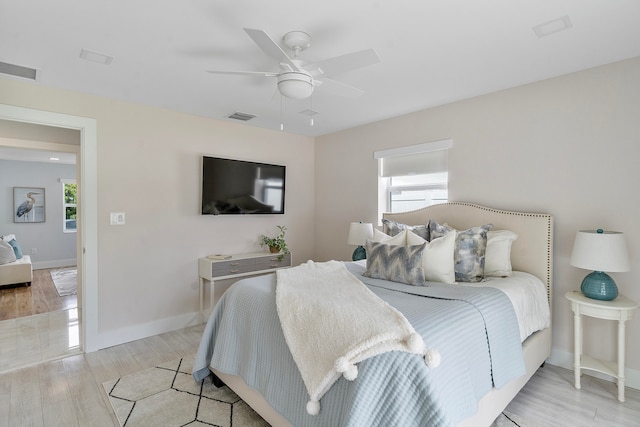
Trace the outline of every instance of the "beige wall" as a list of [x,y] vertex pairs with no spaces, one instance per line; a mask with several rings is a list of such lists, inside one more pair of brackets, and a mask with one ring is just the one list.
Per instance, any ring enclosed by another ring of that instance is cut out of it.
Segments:
[[[313,257],[314,205],[314,140],[310,138],[152,108],[89,95],[47,88],[0,77],[0,103],[97,119],[98,161],[98,253],[99,330],[112,345],[119,337],[134,336],[146,329],[182,327],[165,321],[196,312],[198,308],[197,258],[213,253],[233,253],[261,250],[257,240],[260,234],[277,232],[276,225],[283,224],[288,227],[287,237],[295,262],[302,262]],[[287,165],[286,215],[216,217],[200,215],[201,156],[207,154]],[[126,226],[109,226],[109,212],[126,212]],[[126,331],[137,328],[135,334]]]
[[[274,231],[277,224],[286,224],[296,264],[308,260],[349,259],[353,248],[345,242],[349,221],[377,219],[377,168],[372,151],[452,138],[454,146],[450,151],[450,199],[469,201],[499,208],[549,212],[555,216],[554,297],[554,361],[559,364],[571,363],[572,317],[563,293],[576,287],[587,272],[567,265],[574,236],[577,229],[601,227],[626,232],[632,263],[632,272],[613,274],[622,293],[640,302],[640,287],[634,279],[640,265],[640,228],[634,218],[640,210],[640,201],[634,191],[640,175],[636,166],[640,152],[640,58],[435,108],[330,135],[314,139],[167,111],[0,78],[0,103],[94,118],[98,127],[99,329],[106,334],[197,311],[197,258],[213,252],[237,252],[257,249],[257,235]],[[287,215],[271,217],[203,217],[198,214],[200,155],[209,154],[287,164]],[[609,322],[585,320],[588,335],[584,350],[609,359],[615,355],[615,326]],[[640,319],[628,322],[628,365],[640,385]],[[111,211],[126,212],[127,225],[118,227],[107,224]]]
[[[640,287],[637,278],[640,273],[640,200],[635,189],[640,180],[640,57],[630,60],[483,96],[321,137],[316,139],[316,257],[321,260],[334,258],[349,259],[353,248],[345,242],[349,221],[362,220],[375,221],[377,205],[377,165],[373,158],[373,151],[446,139],[454,140],[449,156],[449,192],[451,201],[467,201],[498,208],[552,213],[555,219],[554,264],[554,363],[571,366],[573,318],[564,294],[579,287],[579,283],[588,272],[568,265],[576,230],[601,228],[625,232],[631,257],[632,272],[612,274],[623,294],[640,302]],[[611,322],[586,319],[586,351],[605,358],[616,358],[616,326]],[[636,386],[640,384],[640,318],[635,318],[627,324],[627,366],[632,368]]]

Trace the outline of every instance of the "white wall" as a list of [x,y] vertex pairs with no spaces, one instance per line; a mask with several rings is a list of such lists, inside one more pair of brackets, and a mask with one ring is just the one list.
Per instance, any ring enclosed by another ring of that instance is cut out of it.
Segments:
[[[63,210],[62,185],[59,181],[60,178],[75,179],[75,165],[53,164],[19,161],[0,160],[0,234],[14,234],[24,254],[30,254],[34,269],[76,265],[76,233],[63,233]],[[45,189],[45,197],[46,209],[45,222],[37,223],[14,223],[13,187],[41,187]],[[31,249],[36,249],[36,254],[31,253]]]
[[[314,140],[310,138],[273,131],[266,131],[234,123],[193,116],[82,94],[48,88],[11,79],[0,78],[0,103],[97,119],[98,159],[98,257],[99,329],[103,345],[111,345],[147,334],[184,326],[187,320],[195,320],[198,307],[197,258],[213,253],[232,253],[261,250],[257,241],[260,234],[276,232],[276,225],[282,224],[288,227],[287,239],[296,263],[312,258],[314,225]],[[201,156],[207,154],[287,165],[286,215],[236,216],[218,217],[200,215]],[[126,212],[126,225],[109,226],[109,212]]]
[[[454,140],[449,156],[449,193],[451,201],[468,201],[496,208],[553,213],[555,222],[554,259],[553,362],[570,367],[573,341],[573,317],[564,295],[569,290],[578,289],[581,280],[589,272],[568,265],[576,230],[600,228],[625,232],[631,258],[632,272],[612,274],[622,293],[640,302],[640,288],[637,277],[640,272],[640,227],[637,217],[640,212],[640,199],[635,188],[640,181],[640,78],[640,57],[630,60],[483,96],[321,137],[316,139],[316,256],[321,260],[334,258],[349,259],[353,248],[345,242],[349,222],[356,220],[376,221],[377,203],[377,165],[372,156],[374,151],[446,139]],[[616,358],[616,324],[587,318],[585,352],[608,359]],[[627,325],[627,363],[636,386],[640,385],[640,312]]]

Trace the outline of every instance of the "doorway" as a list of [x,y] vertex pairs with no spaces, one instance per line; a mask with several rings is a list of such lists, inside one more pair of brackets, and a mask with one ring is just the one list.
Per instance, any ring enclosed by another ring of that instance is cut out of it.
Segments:
[[[78,304],[77,317],[79,324],[80,349],[85,352],[97,351],[100,347],[98,340],[97,251],[97,124],[95,119],[74,116],[0,104],[0,120],[5,120],[70,129],[80,130],[80,147],[77,159],[77,181],[79,185],[79,220],[77,238],[77,254],[78,276],[81,287],[78,294]],[[55,354],[50,357],[55,358]]]

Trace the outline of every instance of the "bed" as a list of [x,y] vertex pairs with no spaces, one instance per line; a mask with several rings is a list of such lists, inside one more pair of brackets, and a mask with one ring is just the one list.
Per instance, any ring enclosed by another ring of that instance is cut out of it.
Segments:
[[[284,337],[270,336],[258,328],[279,329],[278,320],[255,320],[265,305],[274,305],[275,275],[242,280],[233,285],[216,305],[205,330],[194,368],[194,378],[199,381],[210,372],[230,387],[273,426],[373,425],[371,420],[361,422],[373,408],[387,408],[385,413],[371,419],[382,420],[380,425],[410,425],[408,420],[419,419],[415,412],[427,407],[435,413],[413,425],[489,426],[550,355],[551,343],[551,323],[550,314],[545,327],[518,341],[519,356],[503,355],[494,349],[491,378],[500,376],[497,359],[521,361],[522,369],[515,377],[506,377],[499,387],[470,385],[465,389],[467,377],[462,376],[446,371],[446,362],[436,368],[414,366],[410,353],[390,352],[359,362],[360,375],[353,381],[338,379],[322,398],[322,409],[318,415],[308,415],[302,410],[308,398],[293,359],[288,355]],[[401,224],[423,226],[431,221],[448,225],[458,230],[464,230],[483,224],[493,224],[493,230],[509,230],[518,236],[511,246],[510,259],[515,276],[522,273],[539,279],[550,313],[552,300],[552,259],[553,221],[551,215],[540,213],[514,212],[484,207],[470,203],[454,202],[432,206],[412,212],[384,215],[385,220]],[[419,370],[434,381],[428,392],[434,396],[434,405],[417,390],[414,396],[402,389],[405,375],[416,376]],[[425,338],[425,342],[445,350],[449,346],[455,348],[461,343],[438,341],[440,335],[415,327]],[[460,404],[466,412],[451,414],[439,406],[452,406],[450,398],[463,398],[468,394],[478,395],[471,406],[466,400]],[[426,286],[436,292],[467,288],[476,293],[476,286],[467,285]],[[504,300],[506,296],[488,281],[478,284],[482,288],[498,294]],[[396,289],[378,288],[375,282],[369,286],[382,296],[395,293]],[[350,262],[349,270],[357,277],[366,267]],[[437,295],[422,299],[438,303],[447,299]],[[456,352],[443,353],[443,360],[452,359],[451,355],[465,353],[458,348]],[[248,299],[239,302],[226,294],[243,295]],[[415,289],[420,287],[390,283],[389,287],[408,286]],[[448,390],[449,385],[458,382],[458,389]],[[252,341],[243,341],[242,335],[252,336]],[[472,335],[462,340],[473,341]],[[462,336],[460,331],[449,335]],[[406,316],[413,324],[414,317]],[[471,367],[476,362],[466,361]]]

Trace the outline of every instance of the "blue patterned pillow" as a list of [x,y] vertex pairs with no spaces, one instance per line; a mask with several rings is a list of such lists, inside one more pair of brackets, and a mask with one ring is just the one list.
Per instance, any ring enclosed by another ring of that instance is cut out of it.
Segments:
[[484,278],[484,263],[487,241],[487,232],[494,226],[491,224],[475,227],[462,231],[458,231],[446,224],[440,225],[435,221],[431,220],[429,222],[430,238],[433,239],[444,236],[450,232],[456,232],[456,241],[454,253],[455,275],[456,281],[461,282],[481,282]]
[[405,230],[411,231],[427,241],[429,241],[429,234],[427,225],[417,225],[411,226],[386,219],[383,218],[382,221],[383,227],[383,231],[390,236],[394,236]]
[[363,274],[364,276],[377,279],[383,279],[407,284],[421,286],[425,286],[425,280],[424,271],[422,267],[422,258],[426,243],[414,246],[390,245],[369,240],[366,244],[366,251],[367,255],[366,270]]

